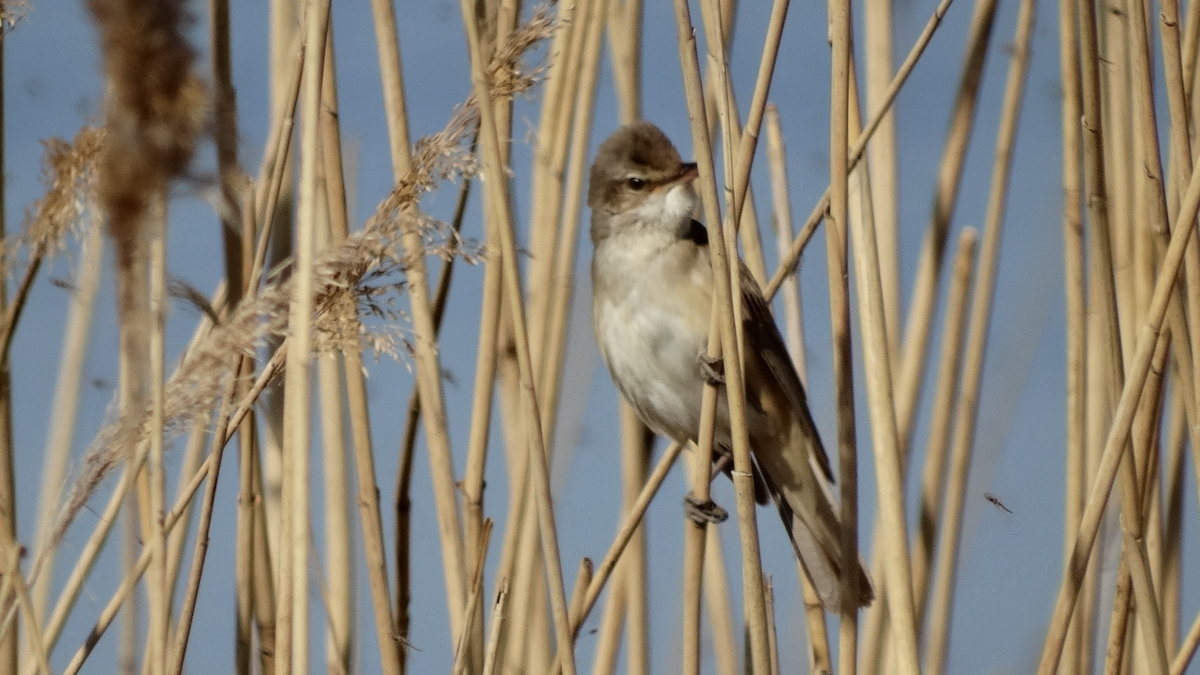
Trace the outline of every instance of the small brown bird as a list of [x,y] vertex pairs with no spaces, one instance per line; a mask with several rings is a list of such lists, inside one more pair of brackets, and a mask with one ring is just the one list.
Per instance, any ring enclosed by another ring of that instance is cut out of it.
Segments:
[[[697,440],[703,385],[716,374],[704,358],[713,293],[712,269],[706,228],[692,218],[697,200],[692,184],[698,173],[695,163],[684,163],[675,147],[659,128],[641,121],[621,128],[602,144],[591,170],[588,200],[592,213],[593,325],[602,356],[619,390],[651,429],[682,443]],[[859,606],[871,603],[874,590],[860,561],[842,564],[839,540],[840,524],[832,502],[830,465],[807,405],[805,392],[762,292],[742,264],[743,358],[750,442],[755,468],[756,495],[763,504],[768,495],[775,499],[799,559],[812,579],[825,608],[840,607],[840,579],[844,569],[859,574]],[[728,470],[732,445],[727,402],[722,388],[718,407],[716,446]],[[719,506],[698,504],[699,512],[711,518]]]

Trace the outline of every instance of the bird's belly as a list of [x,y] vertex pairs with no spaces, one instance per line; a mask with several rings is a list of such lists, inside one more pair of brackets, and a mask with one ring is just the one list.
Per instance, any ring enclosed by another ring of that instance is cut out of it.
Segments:
[[653,298],[634,293],[618,302],[600,301],[594,307],[596,333],[603,357],[617,386],[646,423],[657,432],[681,441],[694,438],[698,429],[703,382],[700,376],[698,358],[705,347],[707,336],[703,329],[708,317],[688,316],[686,307],[664,306]]

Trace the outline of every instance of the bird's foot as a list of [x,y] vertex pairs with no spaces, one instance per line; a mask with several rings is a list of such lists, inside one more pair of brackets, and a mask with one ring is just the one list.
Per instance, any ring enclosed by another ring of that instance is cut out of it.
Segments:
[[701,353],[697,358],[701,377],[705,383],[714,386],[720,386],[725,384],[723,357],[709,357],[706,353]]
[[716,524],[723,522],[728,518],[728,512],[710,499],[700,501],[689,492],[684,499],[684,507],[685,515],[696,524],[702,526],[709,523]]

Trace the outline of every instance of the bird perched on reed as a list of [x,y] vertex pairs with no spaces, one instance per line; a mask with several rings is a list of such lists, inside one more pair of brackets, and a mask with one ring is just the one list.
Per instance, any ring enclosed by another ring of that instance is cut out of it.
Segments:
[[[682,443],[696,440],[700,423],[702,391],[706,380],[720,379],[719,369],[704,360],[714,288],[707,231],[693,216],[697,200],[692,184],[698,174],[695,163],[685,163],[667,136],[653,124],[641,122],[622,127],[603,143],[591,169],[588,200],[592,213],[593,325],[602,356],[619,390],[649,428]],[[740,290],[743,309],[743,362],[749,432],[758,501],[775,500],[797,555],[827,608],[836,609],[841,605],[840,577],[846,570],[859,575],[858,606],[872,601],[874,591],[860,560],[845,564],[840,556],[840,523],[830,494],[832,479],[829,461],[808,408],[805,392],[760,288],[742,264]],[[729,471],[732,446],[727,401],[721,389],[715,431],[718,460]],[[720,507],[692,502],[692,517],[722,519]]]

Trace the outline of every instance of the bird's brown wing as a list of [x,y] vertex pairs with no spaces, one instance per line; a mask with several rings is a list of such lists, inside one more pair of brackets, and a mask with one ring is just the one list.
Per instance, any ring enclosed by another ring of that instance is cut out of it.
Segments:
[[809,448],[826,479],[833,480],[830,463],[809,410],[805,390],[793,365],[784,342],[761,290],[744,264],[740,264],[740,286],[742,301],[744,334],[743,349],[747,352],[743,356],[747,371],[760,369],[770,376],[770,382],[764,382],[757,378],[747,377],[747,398],[760,399],[765,392],[752,391],[752,387],[775,385],[789,403],[790,410],[810,441]]
[[841,580],[846,572],[858,574],[858,594],[853,604],[860,606],[872,602],[873,591],[869,576],[859,560],[847,566],[840,561],[840,525],[828,487],[832,479],[830,464],[809,410],[805,393],[765,299],[747,269],[742,264],[740,274],[743,311],[743,360],[747,385],[746,394],[767,416],[771,432],[760,432],[753,449],[755,460],[778,506],[784,524],[797,555],[827,608],[841,607]]

